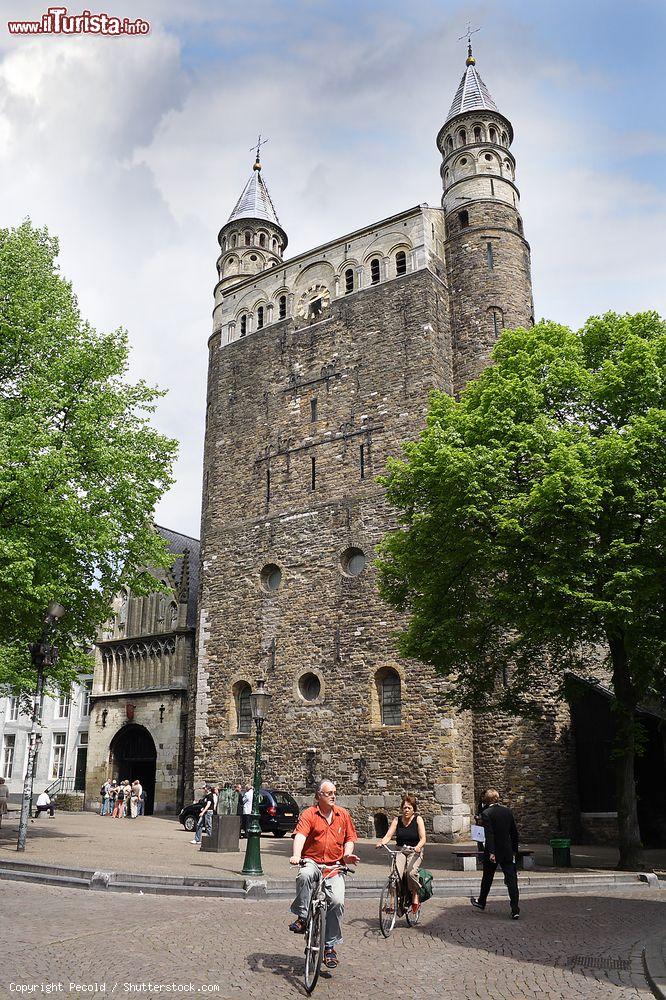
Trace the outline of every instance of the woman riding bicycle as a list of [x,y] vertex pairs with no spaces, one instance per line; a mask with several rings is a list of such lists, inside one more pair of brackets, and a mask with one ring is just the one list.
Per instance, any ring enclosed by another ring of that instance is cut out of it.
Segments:
[[414,848],[409,854],[401,853],[395,858],[399,876],[406,880],[412,895],[412,912],[418,912],[420,883],[418,873],[422,860],[422,854],[426,841],[425,825],[421,816],[417,814],[417,800],[415,795],[406,793],[402,797],[399,816],[393,819],[386,834],[375,846],[378,849],[389,843],[395,834],[397,848]]

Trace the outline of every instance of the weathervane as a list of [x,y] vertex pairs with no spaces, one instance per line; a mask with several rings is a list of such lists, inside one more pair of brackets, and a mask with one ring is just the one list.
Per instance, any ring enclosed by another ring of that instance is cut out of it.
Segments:
[[468,52],[467,65],[473,65],[475,61],[472,55],[471,35],[481,30],[481,28],[472,29],[469,21],[468,23],[466,33],[462,36],[460,36],[458,40],[464,40],[466,37],[468,44]]

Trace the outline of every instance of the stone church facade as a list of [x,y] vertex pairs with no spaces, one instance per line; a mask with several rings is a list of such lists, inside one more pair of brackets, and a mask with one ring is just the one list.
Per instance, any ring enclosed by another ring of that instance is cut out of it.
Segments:
[[155,569],[154,573],[164,586],[164,590],[144,597],[125,589],[115,597],[110,616],[95,647],[95,662],[90,704],[86,782],[86,805],[94,809],[99,801],[99,789],[107,778],[140,780],[147,794],[146,809],[148,813],[173,813],[179,811],[184,801],[189,679],[193,669],[197,597],[199,582],[199,540],[156,525],[174,556],[174,563],[168,571]]
[[463,78],[437,137],[443,187],[442,207],[415,205],[286,261],[287,237],[268,193],[259,160],[220,236],[209,365],[202,516],[202,564],[196,668],[191,680],[189,783],[214,775],[229,781],[250,777],[254,742],[247,698],[258,677],[264,677],[273,698],[264,732],[264,781],[309,802],[317,778],[329,775],[364,834],[379,828],[406,789],[417,793],[430,834],[443,839],[467,835],[478,789],[489,782],[501,784],[531,836],[550,835],[576,805],[567,711],[546,700],[543,726],[453,713],[443,699],[447,683],[431,667],[396,656],[394,638],[403,621],[379,599],[373,562],[378,542],[397,522],[376,479],[405,442],[420,435],[433,388],[456,394],[485,367],[500,330],[534,323],[529,246],[524,236],[510,122],[498,109],[477,69],[470,49]]

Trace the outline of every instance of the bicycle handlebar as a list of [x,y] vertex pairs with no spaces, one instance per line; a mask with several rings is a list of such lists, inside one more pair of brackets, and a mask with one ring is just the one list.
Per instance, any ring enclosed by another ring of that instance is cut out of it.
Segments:
[[299,862],[299,867],[304,867],[308,862],[314,865],[322,872],[327,869],[330,870],[337,870],[342,874],[354,874],[355,870],[348,867],[341,862],[319,863],[311,859],[301,859]]
[[415,848],[410,846],[404,846],[394,851],[389,848],[385,843],[381,846],[384,847],[391,856],[395,856],[400,853],[407,854],[415,852]]

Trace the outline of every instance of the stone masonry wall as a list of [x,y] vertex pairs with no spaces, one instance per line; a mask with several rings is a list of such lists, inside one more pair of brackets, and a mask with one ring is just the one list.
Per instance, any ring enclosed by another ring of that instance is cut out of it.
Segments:
[[[468,213],[469,225],[463,227],[459,210],[449,213],[446,218],[447,235],[446,252],[448,279],[451,297],[451,313],[454,338],[454,362],[455,392],[459,393],[469,379],[477,377],[488,363],[492,348],[497,338],[493,313],[498,315],[498,332],[503,328],[530,327],[533,323],[533,307],[531,285],[529,246],[518,228],[519,215],[515,209],[499,201],[465,202],[463,210]],[[492,247],[492,268],[489,261],[488,245]]]
[[[447,291],[441,280],[425,269],[332,303],[318,322],[289,319],[220,349],[218,336],[211,339],[202,528],[202,587],[200,601],[198,682],[206,684],[196,709],[195,782],[213,774],[228,781],[251,776],[255,734],[238,735],[234,686],[265,675],[273,698],[264,732],[264,781],[293,792],[302,804],[310,802],[315,780],[328,775],[337,781],[342,803],[350,807],[362,833],[368,833],[374,816],[394,810],[404,789],[417,791],[430,832],[449,837],[467,829],[473,792],[471,719],[453,716],[443,703],[444,682],[429,667],[396,658],[393,638],[402,621],[378,599],[372,562],[377,543],[396,522],[374,477],[384,471],[388,455],[400,455],[402,442],[419,435],[432,387],[453,389]],[[402,713],[400,726],[381,725],[377,671],[396,669],[402,684]],[[346,574],[340,557],[351,545],[364,551],[368,564],[359,577]],[[322,687],[318,697],[309,703],[298,689],[303,673],[314,673]],[[262,586],[261,570],[271,563],[283,574],[277,591]],[[364,475],[361,479],[360,447],[364,449]]]

